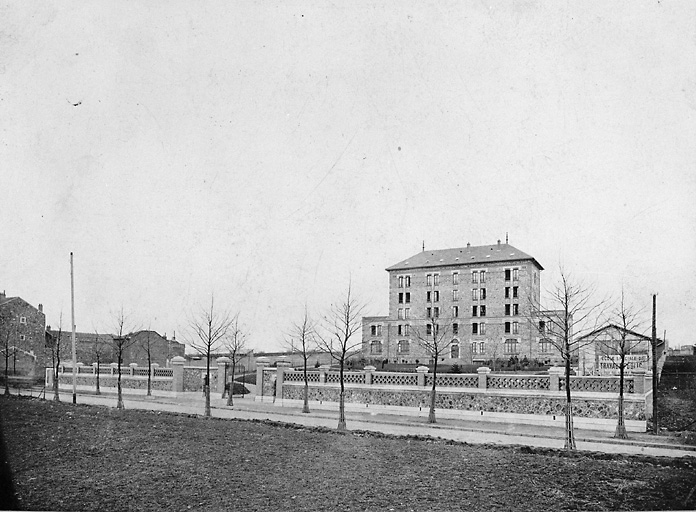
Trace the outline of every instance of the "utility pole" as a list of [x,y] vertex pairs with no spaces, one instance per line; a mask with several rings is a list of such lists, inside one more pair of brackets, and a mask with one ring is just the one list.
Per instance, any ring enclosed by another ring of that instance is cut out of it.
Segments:
[[71,314],[72,332],[71,336],[72,346],[72,375],[73,387],[72,400],[73,404],[76,404],[76,382],[77,370],[76,361],[75,318],[74,295],[74,282],[73,259],[73,252],[70,253],[71,289]]
[[653,294],[652,301],[652,336],[651,340],[652,350],[652,384],[653,424],[653,432],[656,436],[659,432],[657,396],[658,386],[657,358],[656,317],[656,294]]

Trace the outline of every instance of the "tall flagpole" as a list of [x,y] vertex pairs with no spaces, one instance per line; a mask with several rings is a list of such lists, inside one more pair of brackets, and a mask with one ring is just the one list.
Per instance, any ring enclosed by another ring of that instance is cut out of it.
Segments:
[[71,337],[72,345],[72,363],[73,391],[72,398],[73,404],[76,404],[76,379],[77,373],[76,348],[75,318],[74,295],[74,282],[73,259],[73,254],[71,251],[70,256],[71,284],[71,307],[72,333]]

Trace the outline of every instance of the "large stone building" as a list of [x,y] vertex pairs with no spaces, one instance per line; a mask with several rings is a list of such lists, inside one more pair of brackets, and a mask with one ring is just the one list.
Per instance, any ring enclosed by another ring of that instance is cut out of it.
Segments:
[[7,297],[4,291],[0,293],[0,366],[2,373],[22,375],[30,377],[36,376],[37,369],[40,369],[38,375],[42,374],[44,366],[49,359],[47,354],[45,332],[45,317],[41,303],[35,307],[19,297]]
[[419,337],[431,333],[436,323],[438,329],[448,329],[447,352],[441,356],[440,361],[448,364],[481,363],[495,359],[524,358],[550,361],[558,356],[553,346],[540,338],[538,328],[531,316],[532,304],[538,305],[540,298],[540,272],[544,269],[535,258],[506,243],[499,242],[495,245],[475,246],[421,252],[386,269],[389,274],[389,314],[385,316],[364,317],[362,328],[363,357],[371,362],[410,363],[428,364],[432,359],[419,342]]

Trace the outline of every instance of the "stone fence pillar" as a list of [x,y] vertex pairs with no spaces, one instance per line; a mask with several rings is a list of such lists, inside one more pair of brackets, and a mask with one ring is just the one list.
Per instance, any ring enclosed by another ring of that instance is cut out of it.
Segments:
[[[216,359],[217,367],[217,392],[221,394],[224,398],[225,391],[226,379],[227,366],[232,360],[224,356]],[[229,390],[232,391],[232,386]]]
[[548,370],[550,382],[549,383],[549,389],[552,391],[560,391],[560,380],[561,376],[565,375],[565,368],[559,367],[554,366],[549,368]]
[[646,371],[643,369],[634,369],[633,372],[634,394],[645,394],[645,377]]
[[137,363],[131,363],[129,364],[130,372],[130,376],[134,376],[135,374],[135,370],[138,366]]
[[373,372],[376,370],[376,366],[368,365],[364,367],[365,379],[365,385],[372,385]]
[[152,363],[150,366],[150,374],[153,379],[155,376],[155,371],[160,365],[157,363]]
[[111,371],[111,376],[117,375],[118,371],[118,363],[111,363],[110,366],[111,368],[110,373]]
[[322,365],[319,367],[320,377],[320,383],[322,384],[326,384],[327,380],[327,375],[330,369],[330,365]]
[[276,364],[277,369],[276,388],[276,399],[282,399],[283,393],[282,395],[283,387],[284,377],[286,370],[290,370],[291,363],[288,361],[278,361]]
[[429,370],[430,369],[426,366],[419,366],[416,368],[417,376],[417,385],[420,387],[424,387],[426,384],[426,376]]
[[479,389],[483,389],[483,390],[487,389],[487,377],[491,372],[491,368],[483,366],[477,369],[478,377],[478,385]]
[[270,360],[266,356],[261,356],[256,359],[256,396],[264,397],[264,389],[263,385],[264,373],[264,369],[269,366]]
[[175,356],[171,361],[172,370],[173,374],[172,387],[172,391],[179,393],[184,391],[184,369],[185,359],[180,356]]
[[98,375],[99,373],[99,364],[95,362],[96,363],[92,363],[92,364],[94,375]]

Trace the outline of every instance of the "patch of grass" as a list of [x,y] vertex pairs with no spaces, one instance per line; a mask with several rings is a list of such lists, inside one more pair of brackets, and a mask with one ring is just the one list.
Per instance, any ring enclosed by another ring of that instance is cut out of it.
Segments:
[[4,436],[21,507],[36,510],[212,510],[441,510],[464,509],[478,510],[661,509],[686,509],[696,507],[696,496],[688,494],[696,484],[693,461],[584,454],[562,455],[559,451],[465,445],[426,437],[397,438],[366,432],[354,432],[343,435],[327,429],[300,427],[268,422],[207,419],[177,414],[115,409],[14,397],[0,397]]

